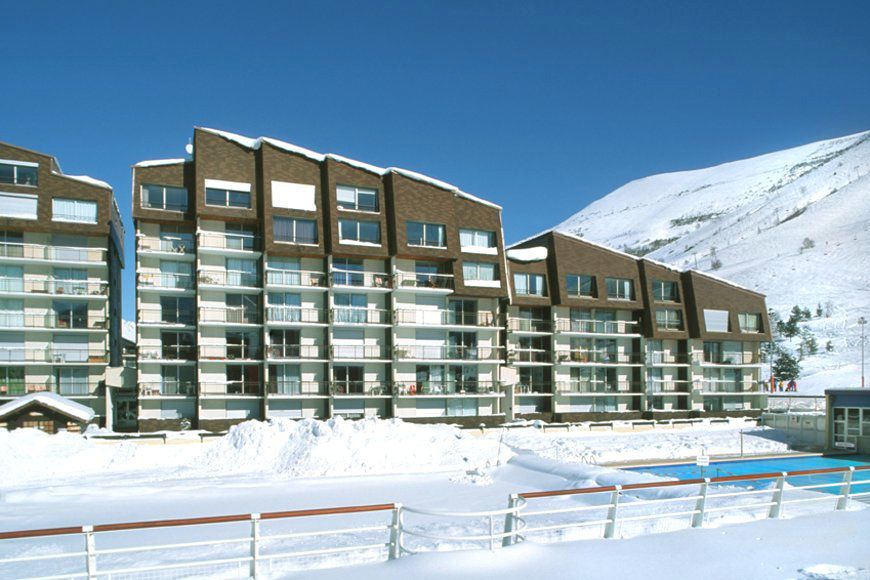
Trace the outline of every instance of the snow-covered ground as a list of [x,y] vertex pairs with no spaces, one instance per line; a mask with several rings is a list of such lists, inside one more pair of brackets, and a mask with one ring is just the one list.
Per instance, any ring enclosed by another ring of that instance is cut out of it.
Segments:
[[[859,316],[870,318],[870,276],[866,267],[870,252],[870,131],[702,169],[655,175],[630,182],[593,203],[560,224],[556,228],[617,248],[640,253],[682,268],[696,268],[710,273],[716,260],[722,265],[712,273],[766,294],[768,305],[785,317],[794,305],[811,310],[815,317],[806,326],[816,334],[821,353],[804,360],[800,391],[808,394],[832,387],[858,386],[860,375]],[[820,318],[814,315],[818,305],[826,312]],[[824,352],[829,340],[834,352]]]

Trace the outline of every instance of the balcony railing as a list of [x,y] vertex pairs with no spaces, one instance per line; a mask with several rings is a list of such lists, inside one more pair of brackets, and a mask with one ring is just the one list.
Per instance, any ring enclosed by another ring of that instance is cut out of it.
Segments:
[[367,396],[386,396],[391,394],[391,388],[388,382],[382,381],[364,381],[360,380],[352,381],[335,381],[330,384],[330,394],[337,397],[358,395]]
[[267,386],[269,394],[273,395],[294,396],[326,396],[328,383],[324,381],[305,381],[289,379],[279,379],[272,377]]
[[261,347],[257,346],[233,344],[225,345],[199,345],[199,354],[200,360],[213,360],[217,361],[226,360],[258,360],[262,359],[263,351]]
[[480,361],[501,361],[501,347],[483,346],[415,345],[399,345],[395,347],[396,357],[401,360],[457,360]]
[[609,394],[640,394],[641,384],[637,382],[625,381],[608,382],[576,380],[577,381],[562,381],[557,383],[558,391],[564,393],[585,393],[596,394],[600,393]]
[[217,324],[261,324],[260,311],[256,308],[234,307],[214,308],[216,307],[200,307],[199,312],[199,323],[206,324],[212,323]]
[[156,252],[182,254],[193,254],[195,249],[193,239],[188,240],[168,239],[162,239],[151,237],[140,237],[138,240],[138,250],[148,252]]
[[200,393],[204,396],[218,396],[225,395],[248,396],[260,396],[262,393],[262,387],[260,381],[229,381],[225,382],[206,382],[200,383]]
[[146,397],[169,396],[183,396],[187,397],[196,395],[196,384],[191,381],[173,381],[154,382],[146,382],[140,383],[140,396]]
[[760,360],[758,354],[749,352],[719,353],[706,353],[702,351],[697,351],[698,359],[703,364],[726,365],[752,365],[759,364]]
[[378,360],[389,359],[390,356],[386,348],[380,345],[333,345],[330,349],[331,355],[333,359],[344,360],[354,360],[358,359],[365,360]]
[[590,320],[574,320],[561,318],[556,320],[556,328],[558,332],[592,334],[638,334],[640,331],[639,322],[619,320],[612,321]]
[[704,379],[700,381],[702,393],[756,393],[760,392],[756,381],[737,381],[710,379]]
[[163,311],[159,309],[140,309],[138,313],[138,322],[142,324],[186,325],[191,326],[196,324],[196,317],[193,312]]
[[531,384],[520,382],[515,387],[515,393],[522,394],[537,394],[552,393],[552,384],[543,382]]
[[0,242],[0,258],[17,258],[35,260],[66,262],[83,262],[97,264],[107,264],[107,250],[102,248],[89,248],[60,246],[26,243]]
[[396,271],[396,287],[406,289],[429,289],[450,290],[454,290],[454,276],[450,274],[414,273],[415,272]]
[[0,312],[0,327],[13,328],[73,329],[84,330],[105,330],[107,326],[107,319],[103,316],[73,313],[68,315],[51,313],[41,314],[35,314]]
[[510,362],[521,363],[552,363],[552,352],[546,349],[514,349],[509,352],[509,358]]
[[107,362],[106,350],[73,347],[61,348],[35,348],[13,347],[0,347],[0,362],[27,362],[53,364],[80,363],[103,363]]
[[288,323],[311,324],[321,324],[326,323],[325,309],[290,306],[268,306],[266,309],[266,320],[270,323]]
[[151,287],[171,289],[180,289],[185,290],[193,288],[193,275],[185,273],[138,273],[138,285],[142,287]]
[[248,251],[252,252],[259,251],[260,243],[260,238],[257,236],[250,236],[218,233],[214,232],[198,232],[198,242],[200,250],[207,250],[212,249],[219,250]]
[[326,273],[314,271],[306,271],[266,270],[266,284],[272,286],[303,287],[326,287],[327,283]]
[[139,358],[145,360],[163,360],[192,361],[196,360],[197,356],[196,347],[192,345],[163,345],[165,346],[145,347],[140,347],[139,352]]
[[533,319],[510,317],[508,320],[508,330],[512,332],[526,332],[547,333],[552,332],[552,323],[550,320],[540,319]]
[[640,353],[610,352],[599,350],[584,350],[558,350],[556,353],[556,361],[559,363],[579,363],[602,364],[639,364],[643,363],[643,355]]
[[668,393],[688,393],[692,391],[692,382],[687,380],[650,379],[650,391],[655,394]]
[[346,287],[380,288],[387,289],[392,288],[392,281],[389,274],[380,272],[369,272],[351,271],[333,270],[330,275],[333,286]]
[[104,296],[108,294],[108,282],[91,282],[84,280],[71,280],[43,279],[28,277],[21,278],[9,277],[0,277],[0,292],[28,293],[70,296]]
[[235,287],[256,288],[260,288],[260,278],[258,273],[218,270],[201,270],[198,274],[198,283],[202,285],[225,286]]
[[360,325],[365,324],[378,324],[382,325],[389,324],[391,319],[391,311],[383,309],[338,306],[332,308],[331,313],[332,322],[336,324]]
[[459,312],[447,309],[398,309],[395,314],[395,320],[397,324],[417,325],[448,326],[493,327],[497,326],[497,318],[495,313],[489,311],[471,312]]
[[54,380],[49,379],[42,382],[23,381],[25,380],[17,381],[0,382],[0,397],[13,396],[20,396],[40,392],[52,392],[67,396],[85,396],[90,395],[103,385],[102,381],[90,379],[63,381],[58,385]]
[[688,364],[690,361],[690,356],[686,353],[674,353],[663,351],[650,351],[647,355],[647,362],[654,365],[683,364]]
[[327,358],[327,350],[324,345],[304,344],[306,345],[294,344],[274,344],[268,346],[266,350],[268,359],[284,360],[285,359],[299,360],[301,359],[322,360]]
[[485,394],[496,394],[495,383],[488,381],[417,381],[415,382],[403,382],[396,385],[397,392],[401,396],[438,395]]

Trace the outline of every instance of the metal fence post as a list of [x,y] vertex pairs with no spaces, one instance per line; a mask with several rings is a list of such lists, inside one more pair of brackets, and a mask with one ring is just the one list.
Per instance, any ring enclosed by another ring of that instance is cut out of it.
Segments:
[[843,510],[847,509],[849,504],[854,470],[854,466],[850,466],[848,471],[844,472],[842,485],[840,489],[840,496],[837,503],[836,510]]
[[502,546],[505,547],[515,544],[517,540],[516,534],[517,530],[517,507],[519,504],[519,494],[511,494],[509,497],[508,509],[512,510],[505,514],[505,520],[504,531],[505,535],[502,542]]
[[489,520],[489,550],[492,551],[494,550],[494,523],[492,514],[490,514],[488,518]]
[[710,478],[704,478],[704,482],[700,484],[699,496],[696,502],[695,511],[692,518],[692,527],[694,528],[703,527],[705,513],[705,509],[708,487],[710,482]]
[[605,527],[604,534],[604,538],[609,539],[615,536],[618,512],[618,505],[621,487],[621,485],[615,485],[614,490],[611,495],[611,500],[607,518],[608,521]]
[[253,513],[250,515],[251,529],[250,556],[251,557],[250,566],[250,577],[255,579],[259,577],[259,552],[260,520],[260,513]]
[[782,503],[784,483],[787,472],[783,472],[781,476],[777,478],[774,492],[772,500],[773,502],[770,508],[768,516],[770,518],[780,518],[782,514]]
[[401,533],[401,512],[402,506],[396,503],[392,511],[392,522],[390,528],[389,553],[389,559],[398,559],[401,555],[401,541],[400,537]]
[[93,530],[93,526],[83,526],[82,529],[85,539],[86,557],[87,577],[89,580],[97,578],[96,556],[95,539]]

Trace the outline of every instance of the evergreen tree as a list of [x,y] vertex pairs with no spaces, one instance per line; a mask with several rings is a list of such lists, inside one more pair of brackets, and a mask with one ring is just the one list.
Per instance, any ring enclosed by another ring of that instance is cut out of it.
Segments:
[[799,362],[793,356],[783,351],[773,365],[773,372],[776,379],[788,381],[795,380],[800,376],[801,371]]
[[816,316],[817,318],[821,318],[822,317],[824,312],[821,303],[817,304],[816,312]]

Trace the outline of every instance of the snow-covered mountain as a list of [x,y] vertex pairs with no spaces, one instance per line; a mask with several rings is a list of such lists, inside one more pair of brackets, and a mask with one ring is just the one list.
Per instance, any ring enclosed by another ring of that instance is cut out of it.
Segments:
[[[644,255],[685,268],[695,268],[719,275],[766,294],[769,306],[786,317],[793,305],[809,308],[815,315],[806,325],[815,333],[823,353],[803,361],[804,379],[798,383],[802,391],[819,391],[829,386],[858,386],[860,381],[860,333],[857,321],[861,315],[870,320],[870,131],[702,169],[656,175],[633,181],[594,202],[556,228],[639,255]],[[815,317],[818,305],[830,315]],[[834,351],[824,353],[828,340]]]

